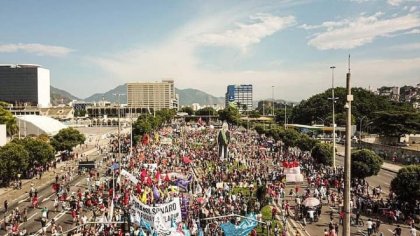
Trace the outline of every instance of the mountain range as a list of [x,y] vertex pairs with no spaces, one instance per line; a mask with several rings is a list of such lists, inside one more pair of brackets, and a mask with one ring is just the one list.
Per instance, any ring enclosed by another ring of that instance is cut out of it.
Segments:
[[[118,102],[116,94],[121,94],[119,100],[120,103],[127,103],[127,85],[123,84],[116,87],[104,93],[96,93],[84,99],[80,99],[65,91],[51,86],[51,102],[53,105],[64,104],[68,103],[73,100],[83,100],[87,102],[92,102],[99,101],[103,100],[113,102]],[[179,89],[175,88],[175,93],[179,95],[179,102],[180,106],[186,106],[190,105],[194,103],[198,103],[201,105],[205,105],[224,104],[225,99],[222,97],[216,97],[204,92],[200,90],[190,88],[186,89]]]

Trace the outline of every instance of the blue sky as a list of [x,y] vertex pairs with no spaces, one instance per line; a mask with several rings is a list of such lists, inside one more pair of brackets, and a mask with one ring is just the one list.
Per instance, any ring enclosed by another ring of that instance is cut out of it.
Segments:
[[420,82],[420,0],[323,0],[227,1],[116,1],[82,0],[64,1],[48,0],[8,1],[2,0],[0,11],[0,64],[39,64],[51,70],[51,84],[82,98],[97,92],[104,92],[126,82],[147,81],[159,81],[163,79],[174,79],[177,88],[196,88],[217,96],[224,96],[228,84],[250,83],[254,85],[254,99],[271,98],[271,87],[275,86],[274,97],[298,101],[331,87],[331,65],[335,66],[336,86],[344,86],[348,54],[351,54],[353,86],[376,88],[383,85],[391,86],[414,85]]

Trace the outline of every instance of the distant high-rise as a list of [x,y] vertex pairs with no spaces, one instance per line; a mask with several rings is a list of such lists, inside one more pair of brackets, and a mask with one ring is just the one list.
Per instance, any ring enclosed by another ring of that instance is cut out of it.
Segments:
[[149,111],[156,111],[167,108],[168,109],[178,109],[178,99],[175,93],[174,80],[162,80],[162,82],[145,82],[127,83],[127,99],[128,107],[146,109]]
[[225,106],[234,106],[238,108],[240,112],[245,111],[249,111],[253,109],[253,86],[250,84],[246,85],[228,85],[227,87],[227,91],[225,97]]
[[33,65],[19,64],[17,65],[0,65],[0,100],[16,105],[21,106],[25,105],[32,106],[37,106],[43,108],[50,106],[50,73],[48,69],[42,68],[38,65]]

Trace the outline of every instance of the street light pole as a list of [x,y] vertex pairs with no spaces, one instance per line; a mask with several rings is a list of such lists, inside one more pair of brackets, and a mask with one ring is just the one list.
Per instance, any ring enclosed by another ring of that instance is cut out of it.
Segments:
[[332,71],[332,106],[333,118],[332,116],[333,122],[333,167],[335,171],[336,169],[336,137],[335,125],[336,127],[335,120],[335,99],[334,88],[335,90],[334,83],[334,69],[336,68],[335,66],[331,66],[330,68]]
[[360,125],[359,138],[359,142],[361,142],[362,132],[362,122],[365,117],[366,119],[366,116],[362,116],[364,117],[360,118]]
[[346,140],[345,151],[344,174],[344,210],[345,214],[344,217],[343,232],[343,236],[350,236],[350,218],[351,214],[350,203],[350,191],[351,185],[350,187],[351,173],[351,137],[350,139],[351,133],[351,103],[353,100],[353,95],[351,95],[351,90],[350,81],[351,77],[350,68],[350,54],[349,57],[349,61],[348,72],[346,76],[346,80],[347,96],[345,108],[347,109],[346,130]]
[[121,149],[120,132],[120,96],[125,94],[112,94],[115,95],[117,97],[118,111],[118,135],[117,133],[118,139],[118,158],[120,162],[119,164],[120,170],[121,168]]

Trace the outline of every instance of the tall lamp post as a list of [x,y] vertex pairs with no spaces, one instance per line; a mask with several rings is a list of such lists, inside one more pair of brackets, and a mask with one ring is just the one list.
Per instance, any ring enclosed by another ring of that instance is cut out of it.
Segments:
[[350,137],[351,133],[351,104],[353,100],[353,96],[351,93],[351,86],[350,82],[351,78],[350,67],[350,55],[349,57],[348,73],[346,75],[346,82],[347,96],[346,103],[345,107],[347,111],[346,116],[346,141],[345,146],[344,179],[344,213],[343,236],[350,236],[350,218],[351,214],[350,203],[350,192],[351,184],[350,186],[351,174],[351,141]]
[[120,161],[119,166],[121,170],[121,149],[120,132],[120,96],[124,95],[126,94],[122,94],[116,93],[118,94],[112,94],[117,97],[118,111],[118,135],[117,133],[118,139],[118,158]]
[[334,92],[335,87],[334,86],[334,69],[336,68],[335,66],[331,66],[330,68],[332,72],[332,110],[332,119],[333,125],[332,123],[333,129],[333,167],[335,171],[336,169],[336,135],[335,126],[336,128],[335,119],[335,100],[336,100]]

